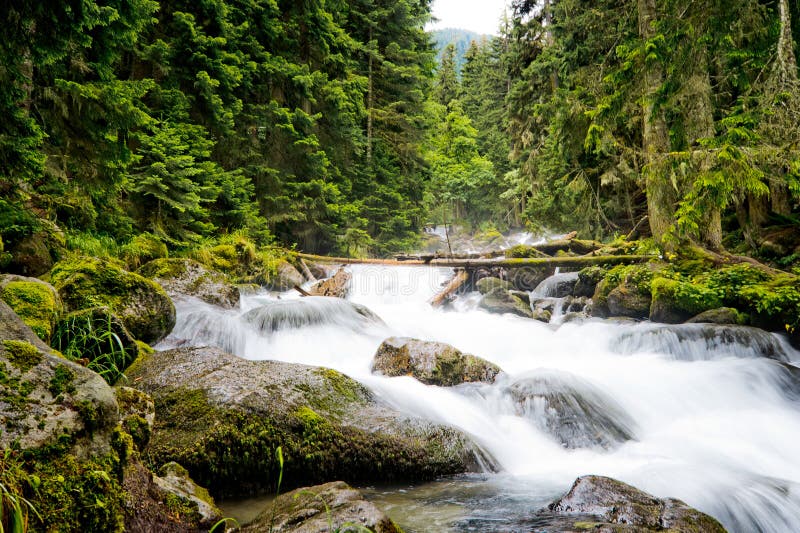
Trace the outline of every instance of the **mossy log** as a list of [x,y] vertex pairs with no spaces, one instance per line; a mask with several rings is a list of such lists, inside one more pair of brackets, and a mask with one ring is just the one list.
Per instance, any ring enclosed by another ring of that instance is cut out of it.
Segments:
[[302,253],[295,253],[299,257],[319,262],[346,264],[371,264],[393,266],[424,266],[462,268],[478,268],[495,267],[514,268],[531,267],[535,268],[560,267],[570,267],[581,268],[595,265],[637,263],[646,262],[655,258],[654,256],[642,255],[615,255],[531,258],[464,259],[450,258],[436,258],[429,261],[415,260],[398,261],[391,259],[357,258],[328,257]]

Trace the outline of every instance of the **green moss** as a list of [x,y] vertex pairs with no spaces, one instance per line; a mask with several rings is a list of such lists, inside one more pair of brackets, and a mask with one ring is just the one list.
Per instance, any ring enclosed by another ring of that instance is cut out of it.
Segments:
[[[0,364],[0,403],[8,404],[11,408],[9,412],[23,414],[28,403],[28,397],[34,388],[33,383],[21,379],[21,377],[12,375],[7,371],[8,367],[4,364]],[[5,421],[6,425],[13,423],[10,418]]]
[[662,302],[688,318],[704,311],[718,308],[723,306],[723,301],[718,291],[702,284],[685,282],[666,278],[658,278],[652,282],[652,297],[654,302]]
[[82,400],[74,403],[73,406],[79,415],[84,424],[84,430],[91,435],[99,426],[101,421],[100,416],[94,404],[89,400]]
[[146,341],[159,338],[173,327],[175,316],[171,301],[162,287],[153,281],[137,274],[128,272],[113,263],[94,258],[78,258],[56,264],[51,273],[51,281],[59,292],[67,309],[72,311],[83,310],[99,307],[107,307],[122,320],[129,331],[136,337]]
[[30,531],[91,531],[118,532],[124,529],[124,513],[120,460],[116,452],[87,460],[80,459],[69,451],[74,443],[67,436],[55,444],[34,450],[8,450],[0,456],[0,483],[27,499],[36,508],[39,516],[29,515]]
[[138,353],[137,358],[139,357],[151,355],[155,353],[155,350],[148,344],[140,340],[136,340],[136,345],[138,349]]
[[75,372],[71,369],[64,365],[60,365],[55,368],[53,377],[51,378],[48,389],[55,398],[62,393],[71,393],[75,391],[74,381],[75,377]]
[[157,259],[146,264],[137,271],[140,275],[153,279],[171,279],[179,277],[186,273],[187,265],[193,261],[181,258],[170,258],[166,259]]
[[5,354],[9,361],[22,372],[26,372],[41,361],[43,357],[42,353],[34,346],[27,341],[11,340],[4,340],[3,345],[5,349]]
[[365,404],[370,396],[369,391],[361,384],[355,380],[333,369],[322,368],[317,371],[326,381],[327,383],[340,398],[332,398],[333,403],[341,405],[344,398],[348,403]]
[[7,303],[24,322],[45,342],[49,342],[53,326],[59,311],[56,299],[52,291],[44,284],[35,282],[15,281],[7,284],[3,289],[0,298]]
[[134,414],[125,418],[123,422],[123,426],[133,439],[133,441],[139,450],[143,450],[149,442],[151,435],[151,430],[149,425],[145,419],[138,415]]
[[148,262],[157,259],[168,257],[168,251],[166,245],[157,237],[149,233],[142,233],[133,238],[130,242],[122,247],[120,255],[130,269],[135,269]]

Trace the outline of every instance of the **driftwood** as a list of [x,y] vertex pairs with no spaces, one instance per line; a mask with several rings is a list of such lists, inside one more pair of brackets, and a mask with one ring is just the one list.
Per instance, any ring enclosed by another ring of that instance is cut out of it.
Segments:
[[300,258],[299,263],[303,272],[303,273],[308,281],[317,281],[317,279],[313,274],[306,263],[305,262],[302,258]]
[[460,287],[469,280],[469,273],[465,270],[459,270],[445,287],[431,299],[430,304],[434,307],[438,307],[445,303],[450,296],[456,292],[457,292]]
[[296,291],[300,293],[301,296],[305,297],[312,296],[311,294],[298,285],[294,285],[293,287]]
[[327,296],[343,298],[346,297],[352,275],[341,267],[334,275],[329,278],[320,281],[313,285],[309,291],[310,295],[319,296]]
[[581,267],[606,264],[637,263],[649,261],[655,257],[646,255],[612,255],[576,256],[533,258],[491,258],[463,259],[435,258],[428,261],[417,260],[399,261],[392,259],[374,259],[368,258],[362,259],[320,256],[295,252],[297,256],[319,262],[328,262],[344,264],[371,264],[393,266],[426,266],[460,268],[502,267],[507,268],[521,268],[525,267],[542,268],[561,266],[566,267]]

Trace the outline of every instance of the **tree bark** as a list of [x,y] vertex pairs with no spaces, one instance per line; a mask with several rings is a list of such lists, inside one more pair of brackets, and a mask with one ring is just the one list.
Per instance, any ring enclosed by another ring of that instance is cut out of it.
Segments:
[[[649,221],[653,237],[659,244],[664,244],[663,239],[673,222],[675,191],[667,174],[665,162],[666,155],[669,150],[669,141],[664,113],[660,106],[656,105],[657,94],[663,83],[664,78],[663,67],[657,58],[648,58],[649,54],[645,52],[643,114],[643,148],[646,165],[643,170],[645,177]],[[639,34],[645,43],[655,36],[654,23],[657,19],[656,4],[655,0],[638,0]]]

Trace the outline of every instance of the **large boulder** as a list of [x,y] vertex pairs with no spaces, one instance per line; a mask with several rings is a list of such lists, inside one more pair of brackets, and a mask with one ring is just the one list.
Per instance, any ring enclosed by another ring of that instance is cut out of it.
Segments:
[[26,276],[38,277],[49,271],[65,249],[65,238],[63,233],[54,223],[44,220],[38,220],[41,229],[34,233],[12,243],[7,243],[6,250],[10,255],[10,260],[6,267],[9,272]]
[[532,318],[532,312],[530,306],[525,304],[520,298],[514,296],[507,290],[500,287],[496,287],[488,293],[484,295],[479,302],[479,307],[492,313],[502,314],[509,313],[519,316],[528,318]]
[[369,531],[375,533],[402,533],[401,529],[385,514],[373,504],[365,500],[359,492],[342,481],[336,481],[322,485],[299,489],[280,495],[274,503],[269,505],[254,521],[242,528],[243,533],[316,533],[328,531]]
[[626,317],[638,319],[642,319],[647,318],[650,312],[651,302],[651,298],[649,294],[643,294],[634,286],[627,283],[623,283],[611,291],[607,297],[607,304],[610,316],[615,317]]
[[278,291],[286,291],[292,289],[293,287],[302,285],[306,280],[294,265],[285,260],[279,260],[275,266],[275,274],[269,278],[266,284],[270,289]]
[[198,298],[208,303],[228,309],[238,307],[240,299],[240,292],[237,287],[229,283],[226,276],[222,273],[208,268],[198,262],[191,259],[174,258],[170,259],[163,258],[151,261],[140,268],[137,273],[147,278],[152,279],[164,288],[168,295],[174,299],[184,296],[190,296]]
[[716,293],[697,284],[664,278],[656,278],[652,284],[652,303],[650,308],[649,315],[651,321],[673,324],[681,323],[704,311],[722,307],[722,301]]
[[398,337],[391,337],[382,343],[375,354],[372,364],[372,372],[388,376],[401,376],[410,375],[425,384],[443,386],[451,386],[469,382],[480,382],[491,383],[501,370],[498,366],[474,355],[463,353],[449,344]]
[[568,373],[553,371],[538,371],[536,375],[519,379],[507,386],[504,391],[512,400],[516,413],[531,420],[535,426],[555,439],[566,449],[598,447],[610,449],[634,438],[635,422],[612,398],[591,384]]
[[49,342],[57,319],[63,308],[58,292],[50,284],[38,279],[10,274],[0,275],[0,299],[6,302],[23,321],[45,342]]
[[746,323],[747,316],[733,308],[727,307],[722,307],[702,312],[687,320],[686,323],[706,323],[724,325],[742,325]]
[[477,468],[478,448],[457,430],[400,414],[381,402],[361,384],[334,370],[275,361],[246,360],[212,348],[180,348],[139,359],[128,372],[129,380],[153,397],[156,407],[156,423],[147,452],[156,464],[175,461],[186,467],[193,477],[217,496],[243,495],[275,486],[279,470],[274,450],[281,446],[285,459],[282,479],[287,487],[308,485],[341,478],[353,482],[382,482],[424,480]]
[[75,311],[101,306],[107,306],[120,318],[130,332],[138,339],[150,344],[156,343],[168,335],[174,326],[176,319],[175,307],[164,289],[155,282],[135,273],[131,273],[110,262],[95,258],[75,258],[56,265],[50,273],[50,281],[58,291],[68,311]]
[[[175,506],[179,496],[159,489],[152,481],[152,475],[141,462],[131,437],[119,423],[118,405],[113,391],[97,373],[63,358],[48,347],[14,313],[6,304],[0,301],[0,444],[3,451],[3,489],[14,495],[23,495],[39,513],[29,516],[30,531],[140,531],[179,532],[200,531],[197,513],[188,505]],[[132,411],[142,412],[141,402],[130,400],[131,394],[116,395]],[[184,508],[189,511],[184,515],[179,511]]]
[[334,275],[326,279],[321,280],[314,284],[308,291],[311,295],[318,296],[325,296],[343,298],[347,296],[352,276],[346,269],[340,268]]
[[[550,511],[556,515],[579,516],[591,531],[612,533],[623,532],[638,533],[654,531],[664,531],[708,533],[725,533],[723,526],[715,519],[689,506],[680,500],[672,498],[660,499],[622,482],[611,478],[591,475],[578,478],[566,495],[549,506]],[[590,522],[586,517],[594,518],[594,522]]]

